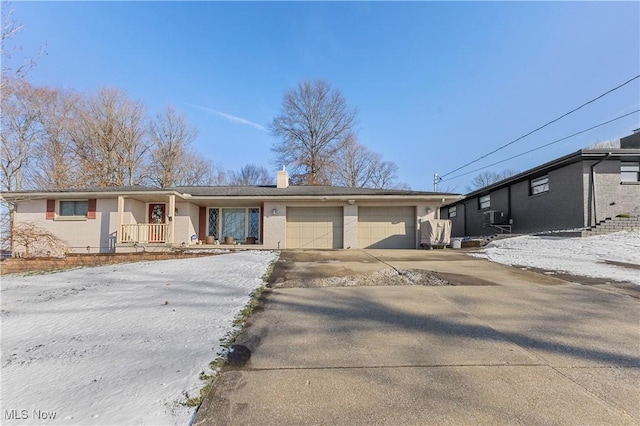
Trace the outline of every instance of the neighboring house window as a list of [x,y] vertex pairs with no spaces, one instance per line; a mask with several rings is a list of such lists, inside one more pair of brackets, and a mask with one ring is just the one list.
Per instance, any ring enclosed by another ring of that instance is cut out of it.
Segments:
[[485,195],[480,197],[479,198],[479,209],[483,209],[491,207],[490,206],[490,195]]
[[640,162],[621,162],[621,168],[620,166],[621,174],[621,182],[640,182]]
[[539,178],[533,179],[530,182],[530,195],[534,195],[550,191],[549,190],[549,180],[548,176],[544,176]]
[[59,201],[59,216],[81,216],[86,217],[88,213],[88,200],[82,200],[66,201]]
[[450,206],[448,210],[448,216],[449,218],[453,218],[457,216],[457,206]]

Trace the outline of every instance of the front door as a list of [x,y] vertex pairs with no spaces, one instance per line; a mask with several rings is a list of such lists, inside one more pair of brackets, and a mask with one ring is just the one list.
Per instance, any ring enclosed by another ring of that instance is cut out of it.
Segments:
[[148,218],[150,226],[149,227],[149,242],[165,242],[165,226],[159,226],[165,224],[165,216],[166,204],[149,204],[149,211]]

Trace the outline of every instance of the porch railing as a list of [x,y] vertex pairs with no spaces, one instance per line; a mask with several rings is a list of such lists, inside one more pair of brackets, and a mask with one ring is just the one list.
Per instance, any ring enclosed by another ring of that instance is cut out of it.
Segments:
[[162,243],[167,242],[168,232],[168,224],[122,224],[120,229],[121,235],[120,243]]

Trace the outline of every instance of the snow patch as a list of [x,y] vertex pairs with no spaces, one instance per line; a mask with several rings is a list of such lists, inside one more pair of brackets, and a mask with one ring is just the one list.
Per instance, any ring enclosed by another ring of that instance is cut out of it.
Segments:
[[[640,285],[640,270],[636,269],[640,266],[640,231],[625,231],[612,234],[578,238],[567,238],[552,236],[523,236],[498,240],[491,242],[478,253],[470,254],[473,256],[485,258],[498,263],[559,271],[575,275],[584,276],[622,282],[628,282]],[[629,267],[611,264],[606,262],[617,262],[629,265]]]
[[[276,257],[275,252],[247,251],[219,256],[113,265],[42,275],[2,277],[1,287],[2,325],[2,406],[3,424],[41,424],[32,414],[38,410],[55,413],[55,424],[123,424],[186,425],[195,409],[181,405],[186,393],[195,397],[204,384],[199,378],[201,371],[210,372],[209,365],[221,350],[220,339],[233,329],[233,319],[248,302],[252,291],[263,284],[263,276]],[[12,421],[6,418],[5,410],[27,411],[28,418]]]

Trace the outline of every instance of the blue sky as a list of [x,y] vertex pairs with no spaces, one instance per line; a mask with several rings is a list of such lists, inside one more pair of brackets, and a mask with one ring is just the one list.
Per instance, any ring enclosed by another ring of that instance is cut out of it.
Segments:
[[[434,172],[443,175],[553,119],[640,73],[640,2],[126,2],[13,2],[15,19],[24,25],[15,42],[22,46],[24,55],[34,54],[45,44],[46,52],[28,76],[33,83],[91,93],[101,87],[120,87],[149,106],[152,115],[170,103],[182,111],[200,132],[194,148],[230,171],[252,162],[276,170],[270,148],[275,140],[265,128],[279,111],[283,93],[303,80],[325,79],[341,91],[350,105],[359,109],[358,140],[399,166],[399,180],[418,190],[432,190]],[[468,168],[461,173],[522,152],[638,109],[640,102],[640,84],[636,81],[549,127]],[[640,126],[638,113],[606,126],[489,169],[497,171],[507,168],[521,171],[596,142],[622,137]],[[443,182],[440,188],[463,193],[474,174]]]

